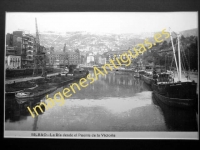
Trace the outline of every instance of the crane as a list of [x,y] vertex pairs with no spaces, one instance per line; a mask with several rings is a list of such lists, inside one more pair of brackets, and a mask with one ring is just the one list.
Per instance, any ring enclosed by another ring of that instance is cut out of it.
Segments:
[[37,75],[38,73],[38,69],[40,65],[42,68],[42,75],[40,75],[46,77],[46,71],[45,73],[46,66],[46,62],[45,53],[41,51],[40,46],[40,41],[38,28],[37,24],[37,20],[35,17],[36,32],[36,54],[34,56],[34,66],[33,75]]

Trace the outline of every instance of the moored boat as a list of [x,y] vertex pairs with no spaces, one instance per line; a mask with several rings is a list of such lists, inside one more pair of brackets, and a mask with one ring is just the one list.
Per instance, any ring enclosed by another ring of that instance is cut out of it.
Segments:
[[86,77],[89,73],[89,71],[87,70],[85,70],[81,68],[78,68],[74,70],[73,77],[74,79],[78,79]]
[[172,37],[171,38],[172,45],[174,56],[176,66],[177,70],[178,78],[176,82],[175,79],[175,75],[171,72],[169,71],[157,74],[155,70],[154,69],[153,75],[154,81],[152,84],[153,92],[154,92],[157,99],[170,106],[187,108],[192,107],[196,107],[194,106],[198,104],[197,97],[197,83],[188,79],[183,80],[181,74],[182,74],[181,67],[181,58],[180,53],[179,38],[179,34],[178,37],[178,57],[179,63],[177,63],[175,53],[175,49],[174,49]]
[[165,104],[169,106],[175,107],[186,108],[195,108],[195,106],[197,103],[197,98],[193,97],[195,98],[185,98],[179,99],[181,98],[175,98],[167,96],[162,95],[159,93],[155,91],[153,91],[153,93],[155,96],[157,98]]
[[44,85],[42,86],[38,86],[37,88],[33,89],[26,89],[22,91],[15,93],[15,98],[20,99],[33,99],[40,96],[44,95],[53,91],[58,88],[54,86]]
[[47,80],[48,84],[52,86],[58,86],[56,87],[62,86],[68,83],[73,80],[73,77],[68,77],[62,76],[58,77],[59,76],[55,77],[54,77]]
[[5,90],[6,96],[14,96],[16,92],[19,92],[25,89],[33,89],[37,87],[38,87],[38,85],[32,82],[23,82],[19,83],[15,83],[8,85],[7,84]]

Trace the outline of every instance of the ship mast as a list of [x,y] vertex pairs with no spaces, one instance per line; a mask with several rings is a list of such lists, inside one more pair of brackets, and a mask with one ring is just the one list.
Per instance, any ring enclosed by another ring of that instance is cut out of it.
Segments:
[[171,33],[170,28],[169,28],[171,40],[173,52],[176,66],[177,72],[179,77],[179,69],[177,63],[175,52],[173,41],[173,39]]
[[181,60],[180,51],[180,47],[179,34],[177,35],[178,41],[178,52],[179,66],[179,73],[178,80],[181,81]]

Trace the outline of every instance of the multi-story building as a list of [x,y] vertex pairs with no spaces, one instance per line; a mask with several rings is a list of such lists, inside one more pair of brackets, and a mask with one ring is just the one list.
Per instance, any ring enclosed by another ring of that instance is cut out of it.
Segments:
[[82,54],[80,57],[80,64],[85,64],[86,62],[86,55]]
[[[54,67],[55,58],[53,54],[48,54],[47,52],[46,56],[47,60],[46,58],[46,66],[49,67]],[[56,66],[55,65],[55,67],[56,67]]]
[[[19,55],[21,57],[20,62],[20,66],[17,67],[24,68],[33,68],[34,66],[34,57],[37,53],[37,46],[36,39],[33,35],[29,34],[25,34],[25,32],[23,31],[13,31],[13,34],[9,34],[9,32],[6,36],[6,56],[12,55],[13,56],[17,56],[18,59]],[[40,46],[38,50],[40,50],[41,53],[46,53],[46,49],[44,46]],[[14,60],[10,58],[9,60],[7,57],[7,61]],[[10,62],[7,62],[7,64],[10,64]]]
[[16,69],[21,68],[21,56],[12,55],[8,55],[7,57],[6,55],[5,61],[6,69]]
[[17,55],[17,47],[14,42],[14,45],[13,42],[13,34],[9,34],[9,32],[6,36],[6,50],[5,65],[6,69],[12,69],[21,68],[21,56],[19,55]]
[[36,53],[36,41],[34,37],[32,35],[28,34],[23,34],[22,39],[22,67],[25,68],[33,68],[34,60],[34,56]]
[[69,65],[76,65],[80,64],[80,54],[75,52],[66,52],[68,55]]
[[13,45],[13,34],[7,33],[6,36],[6,46],[12,47]]
[[87,63],[94,63],[94,54],[93,53],[89,53],[87,56]]
[[98,63],[102,65],[106,64],[106,58],[104,56],[100,55],[98,58]]
[[78,53],[74,52],[55,52],[47,55],[49,62],[48,60],[48,64],[54,66],[54,68],[60,68],[61,66],[76,65],[80,64],[80,57]]
[[[129,51],[127,50],[122,50],[120,51],[112,51],[106,52],[103,54],[106,59],[106,63],[110,63],[110,59],[113,59],[118,58],[120,60],[121,59],[121,55],[124,53],[127,53]],[[130,59],[133,59],[129,53],[128,56]],[[124,57],[123,55],[122,59],[126,59],[125,55]],[[122,63],[120,64],[125,64],[121,61],[120,62]],[[133,51],[132,53],[134,53]]]

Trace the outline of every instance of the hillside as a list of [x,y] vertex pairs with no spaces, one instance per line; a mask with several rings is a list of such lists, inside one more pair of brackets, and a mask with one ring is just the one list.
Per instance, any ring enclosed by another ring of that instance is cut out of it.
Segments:
[[194,36],[198,36],[198,29],[196,27],[195,29],[186,30],[179,32],[185,37]]
[[[147,38],[151,41],[154,41],[153,36],[155,32],[144,33],[138,34],[94,34],[86,32],[74,32],[58,33],[51,31],[53,32],[44,33],[40,33],[40,39],[41,44],[47,47],[49,46],[53,46],[56,52],[57,51],[62,51],[63,48],[65,43],[66,43],[67,50],[72,51],[77,48],[82,52],[93,52],[102,54],[103,53],[108,51],[117,50],[125,50],[133,46],[138,43],[143,43],[145,38]],[[179,32],[185,37],[188,37],[192,35],[195,36],[199,35],[198,34],[198,29],[190,29],[192,30],[187,30]],[[169,42],[170,38],[167,38],[168,42]],[[171,35],[175,36],[175,33]]]

